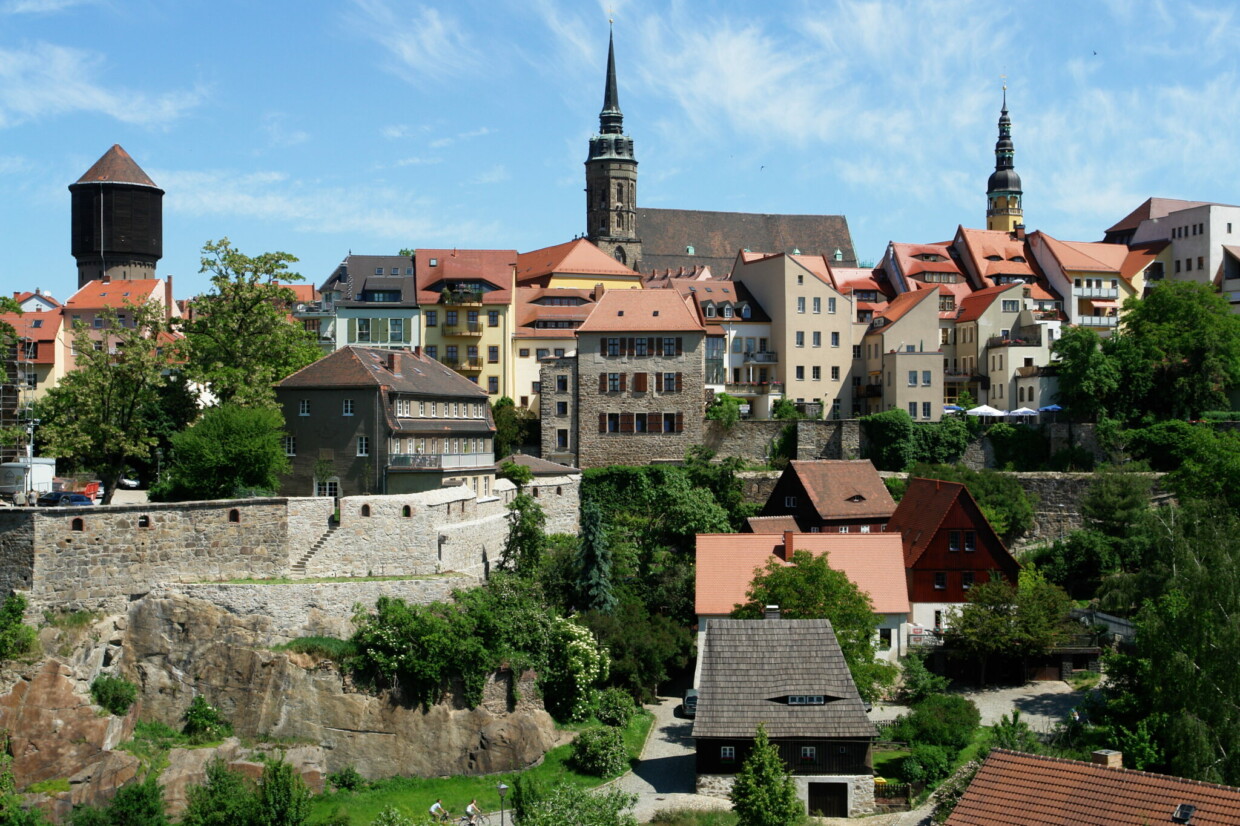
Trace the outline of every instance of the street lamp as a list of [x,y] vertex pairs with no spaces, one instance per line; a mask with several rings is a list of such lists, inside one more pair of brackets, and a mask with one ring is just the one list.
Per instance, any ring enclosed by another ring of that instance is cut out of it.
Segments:
[[509,788],[508,786],[501,781],[497,786],[497,790],[499,795],[500,800],[501,816],[500,826],[504,826],[504,797]]

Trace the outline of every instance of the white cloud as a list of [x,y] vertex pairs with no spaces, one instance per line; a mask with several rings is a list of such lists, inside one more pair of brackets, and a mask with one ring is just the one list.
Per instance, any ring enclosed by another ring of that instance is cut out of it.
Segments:
[[310,139],[310,135],[306,131],[295,129],[289,129],[286,125],[289,119],[284,113],[271,112],[264,115],[262,123],[262,130],[267,134],[270,147],[286,148],[304,143]]
[[0,128],[31,120],[75,112],[90,112],[104,115],[122,122],[145,126],[166,125],[200,104],[206,95],[203,89],[152,94],[130,89],[109,89],[101,81],[103,58],[97,54],[47,43],[40,43],[21,49],[0,49]]
[[486,185],[500,183],[509,180],[511,176],[505,166],[501,164],[497,164],[473,177],[470,183],[481,185]]
[[486,237],[497,232],[494,226],[465,221],[455,223],[444,219],[444,208],[426,199],[410,199],[407,190],[394,187],[317,187],[275,171],[240,173],[224,171],[160,171],[154,173],[168,194],[164,202],[170,211],[194,217],[224,216],[237,221],[262,220],[290,226],[297,231],[322,234],[336,233],[395,239],[424,238]]
[[456,19],[435,8],[417,5],[405,11],[406,4],[390,0],[352,0],[358,14],[351,20],[355,29],[381,46],[395,59],[395,63],[385,59],[380,65],[411,83],[422,84],[472,72],[482,63],[479,53],[464,35],[465,27]]
[[0,12],[7,14],[49,14],[56,13],[75,6],[96,4],[99,0],[9,0],[0,7]]

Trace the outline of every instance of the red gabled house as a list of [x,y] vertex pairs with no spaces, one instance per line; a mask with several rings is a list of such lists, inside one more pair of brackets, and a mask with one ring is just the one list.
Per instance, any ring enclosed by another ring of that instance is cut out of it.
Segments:
[[942,628],[948,609],[966,601],[968,591],[974,583],[987,582],[995,571],[1009,581],[1016,582],[1020,567],[991,526],[965,485],[941,480],[912,478],[904,495],[887,525],[887,532],[901,532],[910,605],[914,624],[927,628]]

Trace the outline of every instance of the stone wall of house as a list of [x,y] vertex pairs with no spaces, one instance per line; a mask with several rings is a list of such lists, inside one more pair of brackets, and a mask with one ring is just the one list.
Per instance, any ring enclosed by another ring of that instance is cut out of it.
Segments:
[[473,577],[452,574],[423,578],[379,581],[252,584],[210,583],[173,584],[157,588],[151,595],[157,599],[178,596],[203,600],[237,617],[265,616],[272,619],[268,637],[260,644],[275,645],[305,636],[326,636],[346,638],[353,632],[351,618],[354,605],[373,606],[380,596],[399,598],[410,604],[422,605],[448,600],[453,590],[474,585],[477,581]]
[[769,461],[777,441],[789,425],[795,430],[795,458],[799,460],[826,459],[861,459],[863,436],[859,421],[854,419],[828,420],[803,419],[794,421],[772,420],[743,420],[726,429],[717,421],[705,421],[704,444],[720,457],[738,456],[754,463]]
[[[577,399],[578,468],[590,468],[611,465],[644,465],[654,461],[680,461],[691,446],[703,443],[703,417],[705,398],[704,335],[686,333],[675,336],[682,341],[682,355],[664,356],[658,346],[658,354],[643,356],[601,356],[598,335],[579,337]],[[635,433],[599,432],[599,414],[678,414],[682,432]],[[625,390],[599,392],[599,375],[609,373],[626,374]],[[657,391],[656,376],[662,373],[678,373],[682,379],[678,391]],[[638,373],[648,374],[648,390],[636,392],[634,375]]]
[[[1095,479],[1092,473],[1072,473],[1046,472],[1042,473],[1014,473],[1008,474],[1018,482],[1026,493],[1035,499],[1034,526],[1014,544],[1014,551],[1060,539],[1083,525],[1079,506]],[[1170,494],[1161,486],[1162,473],[1145,474],[1151,481],[1151,503],[1156,505],[1169,500]]]
[[779,420],[745,420],[739,421],[729,428],[715,420],[704,420],[703,445],[716,452],[718,458],[739,457],[751,462],[760,463],[768,461],[776,441],[790,422]]
[[[465,486],[407,495],[285,499],[279,498],[73,508],[12,509],[0,513],[0,588],[25,590],[33,607],[119,611],[129,600],[162,586],[246,579],[317,577],[413,576],[455,572],[477,580],[498,563],[508,529],[508,504],[516,494],[513,484],[500,479],[492,496],[479,499]],[[534,479],[527,488],[547,514],[547,531],[577,533],[580,475]]]
[[[872,775],[832,775],[810,776],[793,775],[799,799],[807,806],[809,783],[844,783],[848,785],[848,817],[854,817],[875,812],[874,787],[874,779]],[[696,778],[696,794],[722,798],[729,798],[736,775],[698,774]]]
[[[541,429],[541,457],[551,461],[576,467],[579,434],[578,403],[577,357],[543,359],[540,363],[540,387],[539,400]],[[558,431],[567,431],[567,441],[562,447],[558,441]]]
[[797,448],[796,459],[801,460],[824,459],[857,459],[862,457],[863,437],[859,419],[841,419],[837,420],[797,420]]

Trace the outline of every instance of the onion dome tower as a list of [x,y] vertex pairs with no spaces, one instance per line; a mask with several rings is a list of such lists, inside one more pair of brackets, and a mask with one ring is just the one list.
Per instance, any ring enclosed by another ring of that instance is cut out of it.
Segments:
[[1011,122],[1006,104],[1006,83],[1003,87],[1003,104],[998,124],[999,136],[995,146],[995,170],[989,177],[987,191],[987,229],[1011,232],[1019,225],[1024,225],[1022,202],[1021,180],[1014,168],[1014,147],[1011,137]]
[[600,113],[599,132],[590,139],[588,158],[586,162],[587,223],[586,238],[624,265],[636,269],[641,256],[641,242],[637,235],[636,191],[637,171],[633,140],[624,134],[622,113],[618,101],[614,51],[614,33],[610,37],[603,109]]
[[119,145],[114,145],[76,182],[69,186],[72,200],[71,251],[77,261],[80,287],[95,279],[127,280],[155,278],[156,264],[162,256],[162,200],[164,193]]

